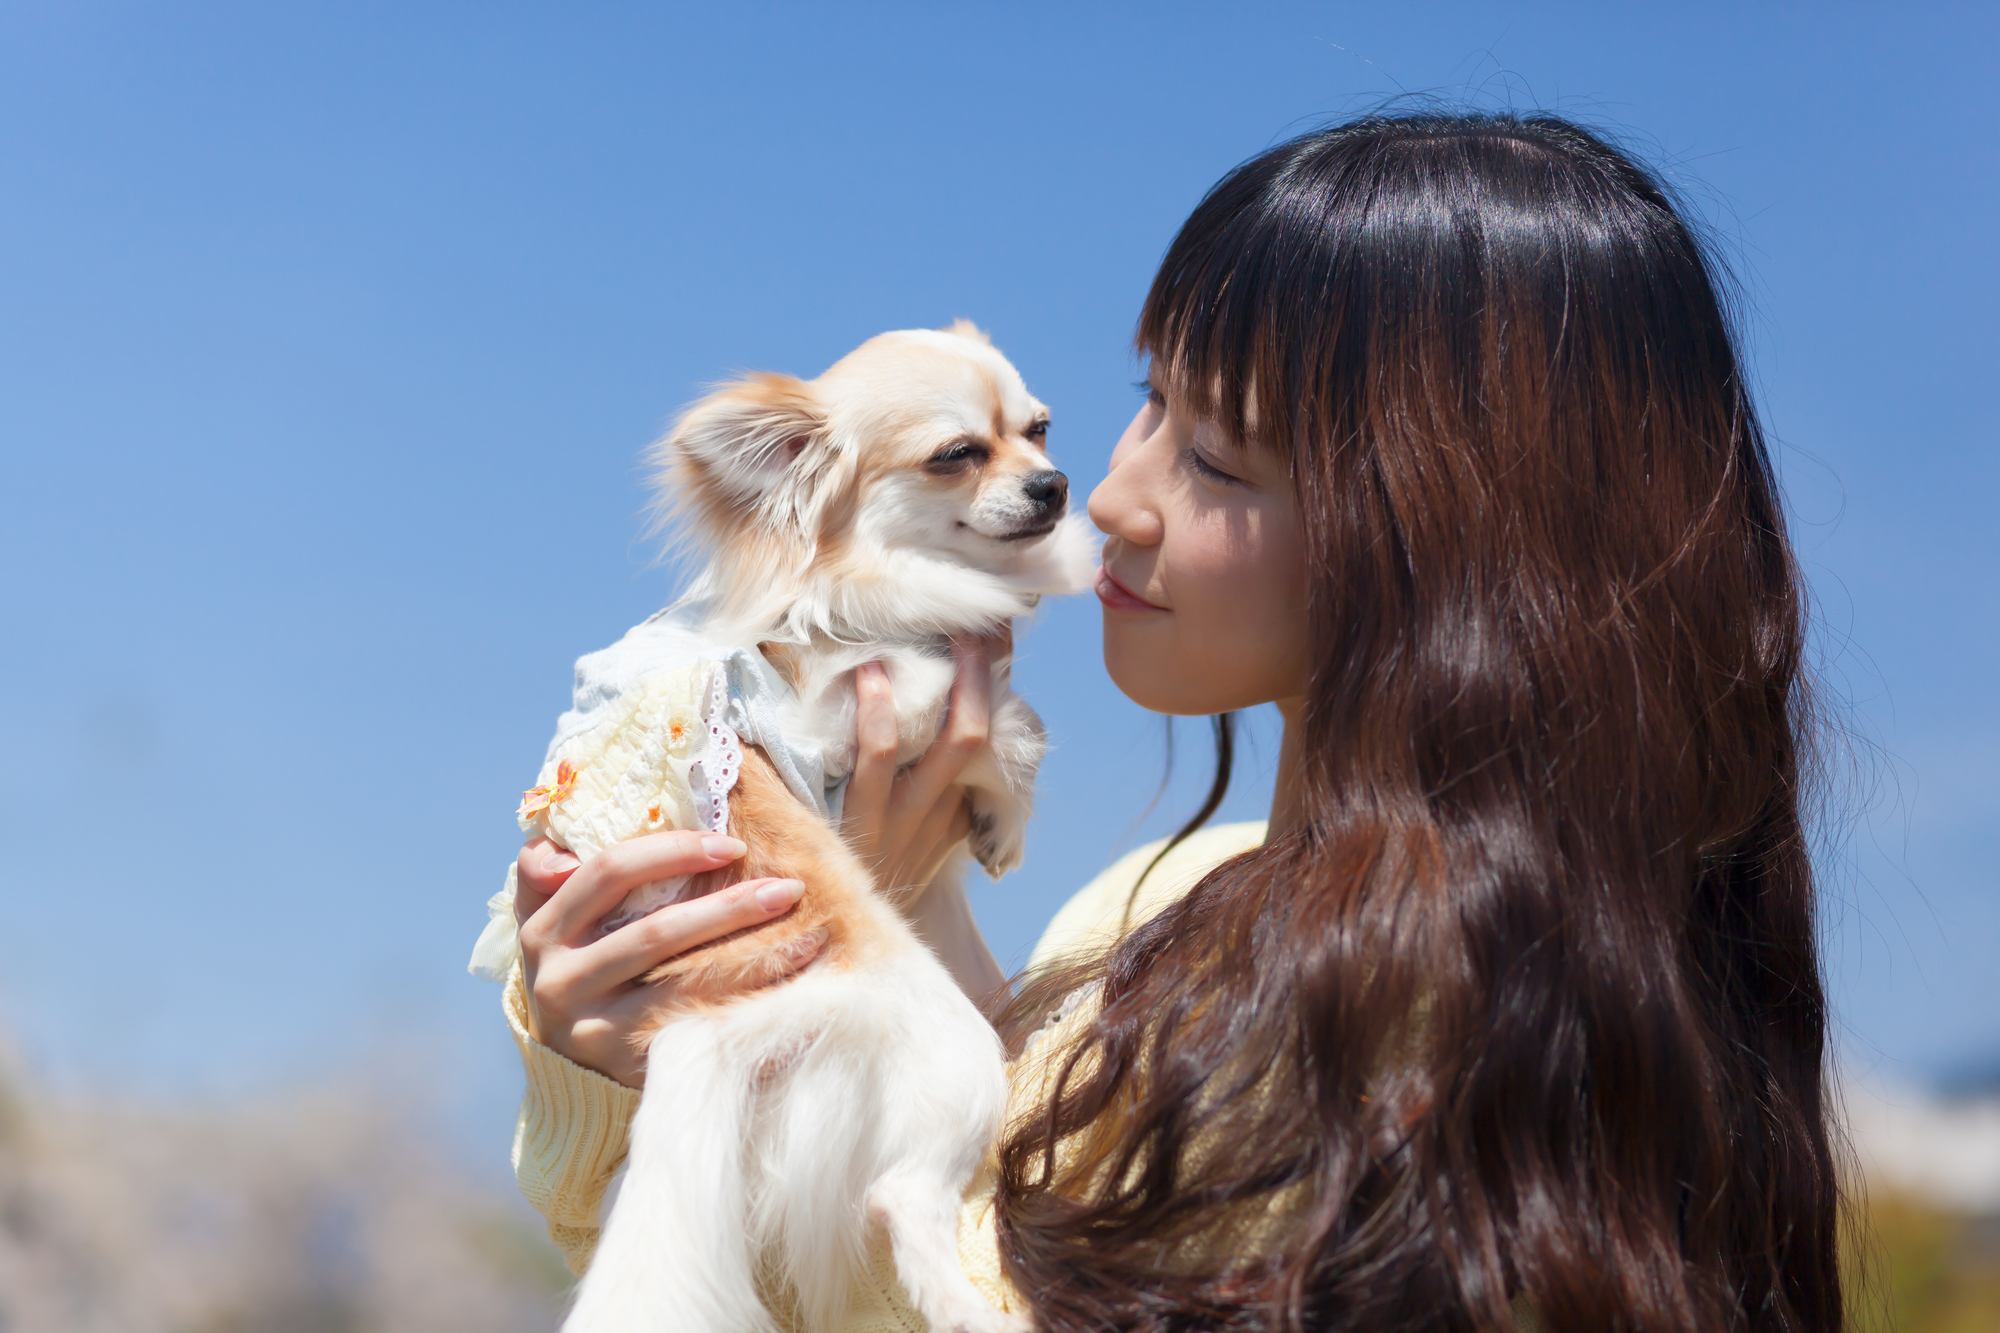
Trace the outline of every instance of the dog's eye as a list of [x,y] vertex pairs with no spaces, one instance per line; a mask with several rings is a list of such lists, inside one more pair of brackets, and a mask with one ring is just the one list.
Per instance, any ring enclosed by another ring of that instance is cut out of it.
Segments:
[[983,444],[974,440],[959,440],[947,445],[932,456],[924,465],[926,471],[938,475],[953,474],[981,464],[990,457],[990,450]]
[[1038,443],[1045,441],[1049,430],[1050,423],[1047,418],[1041,418],[1031,423],[1023,433],[1027,438]]

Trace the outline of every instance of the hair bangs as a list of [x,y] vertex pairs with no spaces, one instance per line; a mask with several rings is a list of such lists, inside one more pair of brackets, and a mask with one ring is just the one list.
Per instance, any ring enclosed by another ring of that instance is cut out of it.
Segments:
[[1143,305],[1134,342],[1151,360],[1155,386],[1181,400],[1194,414],[1222,425],[1235,438],[1284,449],[1300,429],[1296,405],[1307,397],[1311,368],[1299,352],[1324,342],[1320,330],[1306,327],[1316,302],[1298,300],[1300,282],[1328,277],[1331,256],[1314,255],[1313,274],[1301,271],[1301,253],[1324,249],[1325,239],[1295,225],[1282,182],[1267,179],[1264,173],[1238,172],[1206,195],[1170,247]]

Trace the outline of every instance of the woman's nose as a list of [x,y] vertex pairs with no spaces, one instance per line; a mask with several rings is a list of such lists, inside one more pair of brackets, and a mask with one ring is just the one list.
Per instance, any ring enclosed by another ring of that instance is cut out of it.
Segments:
[[1163,536],[1163,528],[1156,505],[1151,502],[1143,449],[1123,447],[1114,452],[1109,474],[1090,494],[1087,511],[1092,522],[1102,533],[1143,546],[1157,545]]

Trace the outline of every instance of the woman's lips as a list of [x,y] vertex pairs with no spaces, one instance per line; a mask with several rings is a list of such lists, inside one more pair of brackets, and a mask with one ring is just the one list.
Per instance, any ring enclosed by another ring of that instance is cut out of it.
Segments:
[[1164,611],[1168,609],[1151,603],[1138,596],[1112,576],[1107,568],[1100,567],[1095,578],[1095,590],[1101,601],[1108,609],[1134,612],[1153,611]]

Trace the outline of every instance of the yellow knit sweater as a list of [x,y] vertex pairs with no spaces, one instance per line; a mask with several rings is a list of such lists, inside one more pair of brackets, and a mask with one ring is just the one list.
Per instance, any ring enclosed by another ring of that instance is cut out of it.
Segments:
[[[517,966],[504,993],[504,1008],[522,1055],[528,1081],[512,1153],[517,1177],[527,1198],[547,1219],[550,1234],[572,1272],[582,1274],[598,1241],[601,1197],[627,1151],[629,1127],[641,1094],[568,1060],[529,1037],[521,975]],[[1056,914],[1030,957],[1031,971],[1061,959],[1105,951],[1125,933],[1181,896],[1214,865],[1263,841],[1265,825],[1256,822],[1220,826],[1192,835],[1161,863],[1132,898],[1133,883],[1161,845],[1152,843],[1121,858],[1078,893]],[[982,1177],[969,1189],[960,1221],[960,1255],[969,1276],[999,1309],[1023,1312],[1024,1304],[1002,1274],[993,1219],[990,1181]],[[925,1326],[900,1289],[886,1244],[880,1237],[871,1251],[871,1271],[838,1333],[925,1333]],[[1064,1027],[1088,1021],[1088,1012],[1079,1010],[1055,1021],[1010,1070],[1013,1116],[1036,1109],[1049,1059],[1065,1046]]]

